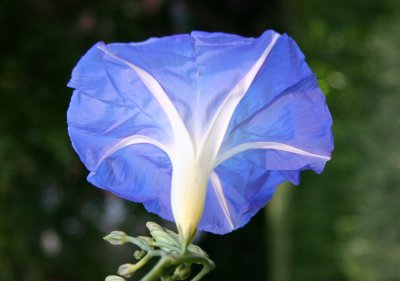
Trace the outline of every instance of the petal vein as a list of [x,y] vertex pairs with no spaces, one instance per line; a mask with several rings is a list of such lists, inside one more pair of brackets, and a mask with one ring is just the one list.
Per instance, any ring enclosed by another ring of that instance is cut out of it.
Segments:
[[247,142],[249,143],[244,143],[236,146],[230,149],[222,154],[217,158],[215,163],[214,168],[223,162],[237,154],[251,149],[272,149],[289,152],[301,155],[313,157],[327,160],[331,160],[330,156],[321,155],[312,153],[309,152],[290,145],[285,144],[276,142]]
[[223,191],[221,182],[219,177],[217,173],[213,171],[210,176],[210,180],[213,187],[213,189],[219,202],[225,216],[229,224],[230,229],[234,231],[234,224],[227,204],[225,196]]

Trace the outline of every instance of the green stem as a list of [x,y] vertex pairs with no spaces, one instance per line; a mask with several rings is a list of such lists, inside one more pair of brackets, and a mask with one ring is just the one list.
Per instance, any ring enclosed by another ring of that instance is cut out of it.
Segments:
[[204,266],[202,269],[191,281],[198,281],[202,279],[205,275],[209,273],[212,269],[208,268],[209,267]]
[[153,255],[149,253],[147,253],[142,259],[135,264],[134,263],[135,271],[139,269],[147,263],[154,255]]
[[139,239],[134,237],[129,237],[128,236],[127,241],[133,244],[146,251],[147,252],[149,252],[153,249],[147,245]]
[[170,256],[167,255],[162,257],[149,273],[142,278],[141,281],[156,281],[164,274],[164,270],[168,267],[171,266],[172,262],[170,261],[172,261]]
[[178,259],[180,261],[177,263],[194,263],[203,265],[203,266],[202,270],[190,281],[198,281],[202,279],[208,273],[215,268],[215,263],[209,259],[205,257],[199,256],[185,256]]
[[175,257],[171,255],[164,255],[159,261],[153,269],[144,277],[143,277],[141,281],[155,281],[159,279],[163,275],[166,268],[173,266],[175,266],[186,263],[190,263],[190,264],[194,263],[203,265],[202,269],[191,281],[198,281],[203,277],[209,272],[215,268],[214,262],[207,258],[200,256],[189,255],[183,256]]

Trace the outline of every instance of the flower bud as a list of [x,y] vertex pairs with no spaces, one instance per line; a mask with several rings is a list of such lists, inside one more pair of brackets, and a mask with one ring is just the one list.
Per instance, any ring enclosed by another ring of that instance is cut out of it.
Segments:
[[122,265],[118,268],[118,272],[117,273],[122,276],[127,278],[131,277],[136,270],[136,269],[135,265],[127,263]]
[[141,250],[136,250],[134,253],[134,255],[135,259],[139,260],[141,259],[145,256],[146,252]]
[[128,236],[125,232],[119,231],[113,231],[108,235],[103,238],[103,239],[109,242],[110,244],[115,245],[122,245],[126,243],[127,241]]
[[179,247],[179,240],[166,231],[166,229],[157,224],[153,222],[147,222],[146,225],[149,230],[152,237],[158,242],[174,246]]

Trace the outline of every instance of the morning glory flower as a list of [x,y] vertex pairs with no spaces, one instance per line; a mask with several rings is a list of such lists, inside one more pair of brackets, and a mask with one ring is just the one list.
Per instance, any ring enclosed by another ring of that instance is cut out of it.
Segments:
[[197,32],[147,40],[139,43],[97,43],[81,59],[74,69],[68,87],[75,88],[68,112],[68,129],[74,148],[89,171],[88,181],[125,199],[143,203],[147,210],[176,223],[179,233],[188,244],[198,229],[219,234],[227,233],[245,225],[272,197],[276,186],[286,180],[298,185],[300,171],[310,169],[320,173],[329,159],[333,146],[331,128],[332,120],[323,95],[318,86],[316,78],[306,63],[302,52],[290,37],[268,30],[258,38],[243,38],[235,34]]

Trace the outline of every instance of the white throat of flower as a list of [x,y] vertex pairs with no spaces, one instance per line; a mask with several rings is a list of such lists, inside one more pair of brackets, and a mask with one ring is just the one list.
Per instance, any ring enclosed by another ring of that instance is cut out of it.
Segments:
[[190,243],[196,231],[197,226],[203,213],[209,176],[210,176],[210,162],[204,162],[204,157],[199,157],[193,148],[189,148],[177,147],[172,162],[173,169],[172,173],[171,192],[171,204],[173,213],[179,233],[183,239],[185,243]]

